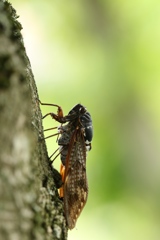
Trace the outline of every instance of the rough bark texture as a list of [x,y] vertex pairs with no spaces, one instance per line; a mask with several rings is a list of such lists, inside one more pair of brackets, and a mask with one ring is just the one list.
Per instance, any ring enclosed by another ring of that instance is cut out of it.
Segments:
[[45,239],[59,239],[63,240],[67,239],[67,230],[65,220],[63,214],[63,204],[59,198],[56,186],[61,182],[61,178],[59,174],[49,163],[45,142],[43,139],[43,132],[41,120],[41,113],[39,107],[37,90],[29,61],[26,54],[21,33],[21,25],[17,20],[16,12],[8,2],[0,0],[0,239],[6,240]]

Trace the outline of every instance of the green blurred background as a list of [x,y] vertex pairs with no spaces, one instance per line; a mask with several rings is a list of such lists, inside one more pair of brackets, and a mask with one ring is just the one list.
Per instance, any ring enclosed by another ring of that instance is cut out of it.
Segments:
[[[68,1],[60,0],[49,0],[45,1],[31,0],[10,0],[17,12],[24,29],[23,30],[24,41],[31,64],[38,88],[39,96],[42,102],[55,103],[61,105],[66,115],[77,102],[85,105],[92,116],[94,127],[94,137],[91,150],[88,154],[87,163],[87,169],[89,185],[89,198],[87,204],[78,220],[76,228],[69,232],[69,240],[95,240],[99,239],[116,240],[160,240],[160,126],[159,122],[160,116],[159,104],[160,98],[160,2],[155,0],[142,1],[108,0],[72,0]],[[56,147],[55,139],[53,138],[47,141],[49,156]],[[44,120],[44,128],[57,126],[56,122],[49,118]],[[43,114],[51,111],[56,112],[56,108],[42,107]],[[56,160],[55,165],[59,168],[60,161]]]

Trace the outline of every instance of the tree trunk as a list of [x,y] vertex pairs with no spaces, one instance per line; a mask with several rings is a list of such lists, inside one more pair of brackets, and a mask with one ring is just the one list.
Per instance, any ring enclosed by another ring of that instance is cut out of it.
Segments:
[[45,141],[43,139],[43,131],[41,119],[41,114],[38,101],[38,95],[37,90],[29,61],[25,51],[22,37],[20,32],[22,28],[20,23],[17,20],[16,12],[8,2],[0,0],[0,239],[4,240],[47,239],[59,239],[63,240],[67,239],[67,230],[63,212],[63,203],[59,198],[56,186],[60,186],[61,182],[61,177],[57,171],[51,166],[48,157]]

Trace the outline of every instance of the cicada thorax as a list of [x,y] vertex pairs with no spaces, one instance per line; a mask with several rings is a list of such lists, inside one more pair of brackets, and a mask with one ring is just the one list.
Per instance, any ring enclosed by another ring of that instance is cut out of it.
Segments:
[[61,165],[60,172],[62,176],[63,185],[60,191],[60,197],[63,198],[64,204],[64,210],[67,223],[69,229],[73,229],[80,214],[82,210],[86,203],[88,195],[88,187],[86,171],[86,152],[91,149],[91,142],[93,134],[92,121],[91,117],[89,113],[83,105],[78,104],[65,116],[63,116],[62,108],[57,105],[51,104],[40,104],[54,106],[58,107],[58,114],[50,113],[46,114],[44,117],[51,115],[52,118],[61,123],[61,127],[58,127],[58,132],[59,136],[58,141],[60,155],[61,161]]

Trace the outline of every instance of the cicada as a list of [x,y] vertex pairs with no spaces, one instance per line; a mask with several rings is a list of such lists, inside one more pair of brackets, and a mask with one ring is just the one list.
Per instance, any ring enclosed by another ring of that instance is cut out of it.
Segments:
[[40,104],[45,105],[56,106],[58,109],[57,114],[51,112],[45,115],[43,118],[49,115],[61,124],[58,128],[58,134],[61,136],[58,138],[59,152],[61,160],[60,172],[62,176],[63,186],[60,188],[59,193],[60,197],[63,198],[64,204],[64,211],[67,224],[69,229],[74,229],[76,222],[82,211],[87,201],[88,193],[88,185],[86,171],[86,159],[87,151],[91,150],[91,143],[93,135],[93,131],[91,115],[83,105],[79,104],[75,106],[69,111],[68,115],[64,116],[62,109],[60,106],[53,104],[48,104],[42,103]]

